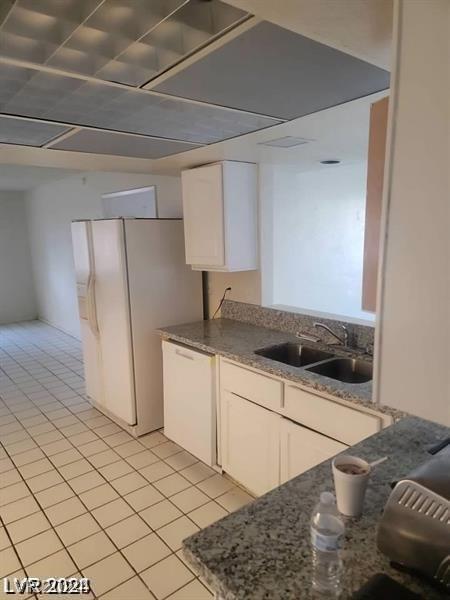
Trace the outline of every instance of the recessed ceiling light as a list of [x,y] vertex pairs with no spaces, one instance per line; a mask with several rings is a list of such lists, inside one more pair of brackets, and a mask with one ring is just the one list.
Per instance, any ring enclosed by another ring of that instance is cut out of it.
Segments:
[[295,147],[296,146],[306,144],[314,140],[299,137],[291,136],[286,136],[284,137],[278,138],[266,141],[260,142],[258,144],[272,147],[287,148]]
[[331,165],[340,164],[341,161],[336,159],[328,159],[324,160],[321,160],[320,163],[324,165]]

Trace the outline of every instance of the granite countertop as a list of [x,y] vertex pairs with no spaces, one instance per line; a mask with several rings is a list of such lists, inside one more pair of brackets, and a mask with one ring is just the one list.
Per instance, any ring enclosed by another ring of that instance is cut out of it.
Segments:
[[[372,382],[357,384],[344,383],[321,375],[309,372],[303,367],[296,367],[274,361],[259,355],[255,354],[255,350],[270,346],[287,342],[302,343],[307,346],[312,346],[330,351],[338,356],[353,356],[352,351],[344,350],[338,346],[329,346],[301,340],[293,334],[266,328],[235,320],[221,318],[213,320],[197,322],[161,328],[156,331],[164,337],[190,346],[208,353],[220,355],[276,376],[310,387],[315,390],[336,396],[357,404],[370,407],[395,417],[404,416],[397,411],[385,406],[377,406],[372,403]],[[359,353],[353,355],[368,360],[373,360],[370,356]]]
[[[295,600],[309,598],[312,577],[310,543],[310,518],[321,491],[333,489],[330,459],[185,540],[183,546],[185,556],[216,593],[225,600]],[[376,549],[376,531],[379,518],[390,492],[390,482],[403,476],[430,456],[426,451],[426,447],[450,435],[450,429],[415,417],[407,417],[394,425],[352,447],[351,453],[370,461],[388,455],[390,459],[375,468],[366,494],[364,515],[359,519],[347,519],[344,552],[343,599],[347,599],[374,574],[384,572],[429,600],[437,600],[443,596],[426,582],[394,570],[389,565],[389,560]]]

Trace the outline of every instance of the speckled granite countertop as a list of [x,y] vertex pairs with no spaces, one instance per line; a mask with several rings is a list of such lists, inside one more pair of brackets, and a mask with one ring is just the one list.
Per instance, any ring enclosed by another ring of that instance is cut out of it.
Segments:
[[[255,350],[270,346],[287,342],[302,343],[307,346],[315,346],[332,352],[339,356],[349,356],[349,353],[338,347],[332,347],[301,340],[292,334],[229,319],[215,319],[217,320],[202,321],[163,328],[156,331],[162,336],[212,354],[217,354],[285,379],[308,386],[315,390],[336,396],[360,405],[368,406],[395,417],[404,416],[392,408],[375,406],[372,402],[372,382],[357,384],[349,384],[307,371],[304,367],[295,367],[272,360],[256,354]],[[372,360],[367,356],[358,354],[358,357]]]
[[[225,600],[296,600],[310,598],[311,575],[310,528],[310,516],[322,490],[333,490],[330,459],[187,539],[183,547],[186,558],[219,596]],[[450,429],[415,417],[407,417],[396,424],[352,447],[352,453],[369,460],[388,455],[389,459],[374,470],[366,495],[364,515],[358,520],[347,520],[344,553],[343,599],[347,599],[375,573],[384,572],[429,600],[437,600],[444,597],[423,581],[398,572],[391,568],[387,559],[376,549],[376,526],[390,492],[390,482],[404,475],[429,457],[426,447],[450,435]]]

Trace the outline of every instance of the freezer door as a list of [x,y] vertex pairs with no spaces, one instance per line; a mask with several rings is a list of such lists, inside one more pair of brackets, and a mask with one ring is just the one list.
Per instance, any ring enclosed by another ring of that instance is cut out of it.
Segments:
[[129,296],[123,221],[119,219],[92,221],[92,238],[95,267],[95,293],[99,334],[103,369],[104,405],[107,410],[131,426],[136,424],[136,409],[134,379],[134,366],[131,333]]
[[83,358],[85,377],[86,393],[91,399],[100,404],[103,402],[101,357],[96,316],[95,295],[95,270],[92,249],[91,221],[72,222],[72,234],[73,252],[80,322],[80,331],[83,350]]

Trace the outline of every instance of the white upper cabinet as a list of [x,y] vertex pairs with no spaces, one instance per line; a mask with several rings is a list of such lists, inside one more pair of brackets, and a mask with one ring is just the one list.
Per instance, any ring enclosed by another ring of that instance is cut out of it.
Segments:
[[224,161],[188,170],[182,171],[182,186],[186,255],[186,261],[193,269],[213,271],[237,271],[254,270],[258,268],[257,233],[257,164]]
[[182,172],[183,210],[185,234],[186,262],[193,265],[204,265],[210,267],[221,267],[225,264],[223,187],[222,164],[216,164]]

